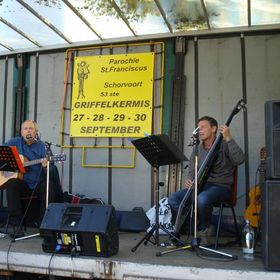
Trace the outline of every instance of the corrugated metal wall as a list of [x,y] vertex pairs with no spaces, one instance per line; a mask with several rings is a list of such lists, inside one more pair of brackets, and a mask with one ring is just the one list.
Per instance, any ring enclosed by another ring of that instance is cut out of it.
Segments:
[[[235,140],[248,152],[247,168],[244,164],[239,169],[238,214],[243,216],[245,205],[245,196],[246,184],[252,187],[255,183],[255,175],[259,162],[259,149],[265,144],[264,125],[264,104],[265,100],[280,99],[280,35],[250,36],[243,38],[236,36],[221,38],[194,38],[188,39],[188,50],[185,57],[185,74],[187,78],[185,113],[185,138],[184,153],[188,158],[192,150],[188,145],[195,123],[195,116],[212,115],[221,123],[225,121],[238,100],[245,96],[248,108],[246,113],[241,112],[234,118],[230,127]],[[67,155],[67,160],[61,174],[64,190],[72,189],[73,193],[79,193],[89,196],[102,198],[106,202],[110,202],[119,210],[129,210],[135,206],[141,206],[147,209],[151,206],[151,168],[144,158],[137,152],[135,169],[81,168],[81,149],[64,149]],[[28,118],[35,118],[39,124],[42,139],[55,143],[60,143],[61,112],[64,88],[65,52],[32,54],[30,58],[30,73],[28,106]],[[2,58],[0,60],[0,103],[2,115],[0,125],[0,135],[3,142],[11,136],[13,120],[14,72],[14,58]],[[121,151],[115,151],[113,155],[114,160],[124,163],[131,154]],[[99,151],[94,155],[102,161],[108,161],[108,151]],[[133,47],[128,52],[145,51],[145,47]],[[122,145],[122,139],[111,139],[111,144]],[[108,145],[108,139],[98,139],[98,145]],[[160,177],[164,181],[166,168],[161,168]],[[52,147],[53,153],[60,152],[60,148]],[[121,48],[117,53],[124,53],[127,49]],[[88,139],[89,143],[95,144],[95,139]],[[165,57],[166,62],[174,60],[169,57]],[[125,138],[125,144],[129,144],[129,140]]]
[[[237,212],[239,215],[243,215],[246,203],[245,204],[246,183],[251,187],[258,183],[258,177],[256,178],[256,173],[260,162],[259,159],[260,148],[265,145],[265,134],[264,103],[268,100],[280,100],[280,82],[279,78],[280,68],[280,55],[279,51],[280,43],[280,35],[274,35],[272,36],[256,36],[207,39],[207,38],[189,41],[189,47],[186,59],[187,93],[186,102],[185,139],[187,143],[195,126],[195,113],[200,116],[207,115],[214,116],[220,124],[225,122],[233,108],[239,99],[244,98],[247,100],[247,112],[241,112],[234,117],[230,126],[232,135],[243,149],[247,151],[247,167],[245,163],[239,167],[238,199]],[[185,145],[185,155],[191,154],[191,148]],[[195,81],[198,85],[198,89],[197,94],[195,91]],[[199,75],[195,76],[195,70],[197,66]],[[195,108],[195,102],[198,98],[198,106]]]

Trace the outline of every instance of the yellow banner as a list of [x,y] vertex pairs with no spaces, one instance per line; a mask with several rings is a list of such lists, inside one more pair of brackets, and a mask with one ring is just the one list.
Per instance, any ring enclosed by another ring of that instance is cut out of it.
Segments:
[[74,82],[72,92],[70,135],[72,137],[144,137],[144,133],[152,134],[153,81],[154,63],[154,53],[142,53],[76,57],[74,64]]

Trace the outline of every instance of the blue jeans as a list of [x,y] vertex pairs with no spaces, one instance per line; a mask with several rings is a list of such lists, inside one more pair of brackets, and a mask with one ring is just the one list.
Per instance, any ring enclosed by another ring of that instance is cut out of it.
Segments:
[[[199,220],[200,228],[206,228],[210,226],[213,208],[213,205],[226,201],[230,199],[230,188],[214,185],[215,184],[206,183],[203,188],[203,189],[198,195],[197,203],[198,207],[199,215]],[[180,204],[188,190],[186,188],[179,191],[173,193],[169,196],[168,201],[171,207],[173,213],[177,215]]]

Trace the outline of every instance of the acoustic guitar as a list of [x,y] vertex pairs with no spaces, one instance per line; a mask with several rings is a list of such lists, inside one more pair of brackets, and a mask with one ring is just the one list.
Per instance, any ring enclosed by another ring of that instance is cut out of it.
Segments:
[[265,179],[265,168],[266,152],[265,147],[262,147],[260,151],[260,156],[259,177],[259,185],[252,187],[249,193],[249,204],[245,212],[244,216],[245,220],[249,220],[251,225],[256,228],[260,228],[260,223],[261,203],[261,188],[260,186],[264,183]]
[[[5,186],[3,186],[9,179],[16,178],[23,179],[23,174],[19,172],[1,171],[0,172],[0,189],[1,189]],[[39,164],[46,158],[42,158],[28,161],[24,156],[20,155],[19,155],[24,167],[26,167],[37,164]],[[66,160],[66,155],[64,154],[55,154],[57,155],[50,156],[48,160],[51,162],[62,162]]]

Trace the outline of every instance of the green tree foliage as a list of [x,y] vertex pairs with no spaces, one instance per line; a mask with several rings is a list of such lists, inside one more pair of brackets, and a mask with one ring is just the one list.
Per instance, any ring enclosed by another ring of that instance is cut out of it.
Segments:
[[[141,21],[149,15],[153,15],[160,16],[160,12],[153,0],[85,0],[79,2],[83,4],[78,8],[81,10],[85,9],[90,11],[94,17],[98,17],[106,15],[106,16],[119,18],[120,16],[114,7],[117,5],[123,16],[127,18],[128,21]],[[163,0],[163,4],[170,3],[169,8],[166,12],[167,17],[173,24],[173,28],[179,31],[194,29],[201,29],[206,27],[205,17],[202,11],[200,2],[193,1],[177,0],[171,2],[170,0]],[[49,7],[54,7],[61,8],[63,0],[35,0],[36,3]],[[0,0],[0,5],[3,5],[3,0]],[[213,14],[212,14],[212,16],[218,16]]]

